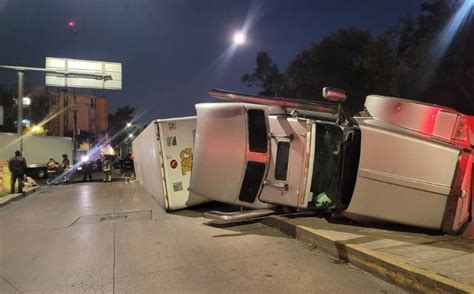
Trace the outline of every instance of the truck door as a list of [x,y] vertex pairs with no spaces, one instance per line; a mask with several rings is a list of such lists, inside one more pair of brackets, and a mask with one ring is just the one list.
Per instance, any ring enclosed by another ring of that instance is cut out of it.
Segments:
[[313,170],[315,138],[315,124],[308,120],[288,117],[284,115],[269,115],[269,126],[271,146],[271,157],[267,176],[263,183],[263,187],[259,199],[264,202],[294,207],[302,208],[307,207],[310,192]]

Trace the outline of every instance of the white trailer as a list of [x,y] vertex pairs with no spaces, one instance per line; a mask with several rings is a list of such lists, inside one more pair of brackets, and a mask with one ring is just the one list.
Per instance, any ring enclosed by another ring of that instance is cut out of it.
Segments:
[[196,117],[181,117],[183,118],[161,119],[152,121],[140,134],[132,143],[135,171],[138,180],[148,192],[152,194],[162,208],[168,211],[180,209],[211,201],[209,199],[200,197],[193,194],[188,191],[193,158],[193,152],[194,136],[196,128]]
[[[23,136],[23,155],[27,162],[28,168],[27,175],[37,178],[43,178],[47,176],[47,163],[50,158],[52,158],[59,162],[62,161],[62,154],[66,154],[70,160],[72,157],[72,139],[67,137],[44,136],[28,135]],[[0,160],[7,160],[14,156],[14,152],[20,148],[16,133],[0,133]]]

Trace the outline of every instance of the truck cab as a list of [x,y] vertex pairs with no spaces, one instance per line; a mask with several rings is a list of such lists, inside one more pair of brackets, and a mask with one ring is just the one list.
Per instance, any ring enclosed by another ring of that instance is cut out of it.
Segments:
[[[211,96],[232,101],[232,103],[206,103],[196,105],[197,117],[193,172],[189,189],[195,194],[218,201],[254,209],[271,208],[282,206],[300,209],[322,209],[344,214],[348,217],[358,221],[390,222],[474,236],[473,157],[474,136],[467,116],[449,108],[393,97],[370,95],[365,102],[365,110],[357,117],[347,117],[342,104],[346,94],[341,90],[324,88],[323,96],[332,103],[254,96],[212,89]],[[243,215],[208,212],[205,217],[224,222],[245,219]],[[250,218],[275,212],[267,209],[261,213],[246,213]]]
[[[234,102],[235,103],[204,103],[195,105],[198,115],[194,151],[193,171],[189,190],[198,195],[218,201],[255,209],[268,208],[276,205],[297,208],[343,210],[349,205],[356,180],[360,142],[360,130],[356,125],[344,124],[338,121],[336,107],[322,107],[324,111],[300,114],[290,111],[292,104],[278,105],[270,105]],[[262,103],[265,97],[257,97]]]

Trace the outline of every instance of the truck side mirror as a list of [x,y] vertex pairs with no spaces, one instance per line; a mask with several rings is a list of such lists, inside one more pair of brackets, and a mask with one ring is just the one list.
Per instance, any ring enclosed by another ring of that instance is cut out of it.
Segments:
[[329,101],[338,103],[338,110],[336,123],[340,125],[343,124],[353,125],[357,125],[357,122],[349,115],[348,115],[343,106],[342,103],[346,101],[347,99],[346,93],[344,90],[330,87],[324,87],[322,91],[323,98]]
[[346,93],[344,90],[330,87],[324,87],[322,91],[322,94],[323,98],[329,101],[341,103],[346,101],[347,99]]

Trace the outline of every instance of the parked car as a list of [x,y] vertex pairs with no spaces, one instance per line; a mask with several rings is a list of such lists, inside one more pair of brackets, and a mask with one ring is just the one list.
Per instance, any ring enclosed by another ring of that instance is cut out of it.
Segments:
[[[474,139],[466,116],[450,108],[391,97],[372,95],[365,100],[365,111],[355,118],[347,115],[342,104],[346,97],[343,90],[325,88],[322,95],[330,102],[322,102],[254,96],[219,90],[210,90],[210,96],[235,101],[231,103],[209,103],[197,104],[197,125],[194,152],[193,172],[189,189],[195,194],[222,202],[257,209],[283,206],[304,209],[322,209],[338,213],[344,212],[347,216],[356,219],[386,221],[452,232],[460,232],[472,219],[471,203],[472,199],[471,176]],[[209,213],[208,217],[219,220],[231,220],[238,217],[219,213]]]

